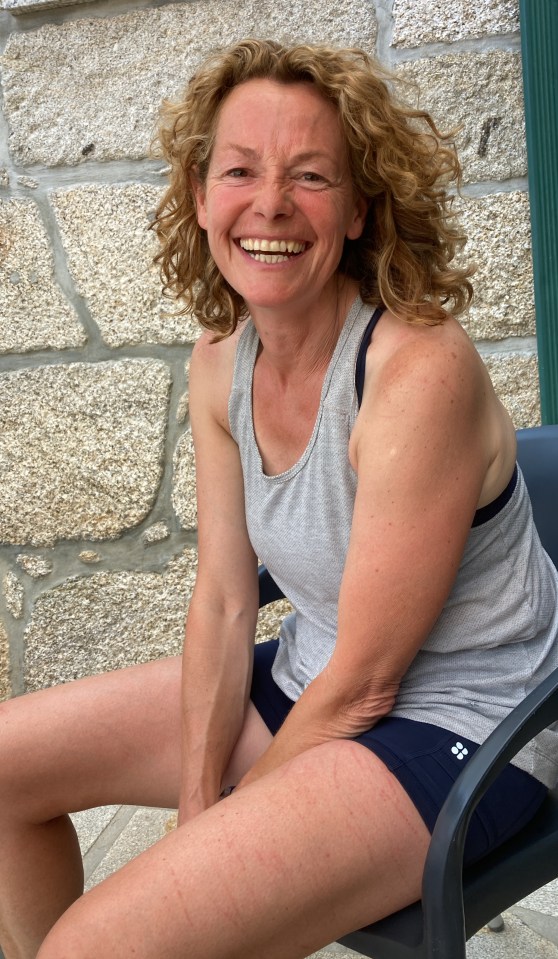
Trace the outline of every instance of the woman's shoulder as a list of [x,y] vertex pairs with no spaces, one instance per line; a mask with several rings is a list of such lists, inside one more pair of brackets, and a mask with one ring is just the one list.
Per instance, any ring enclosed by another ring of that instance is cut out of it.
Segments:
[[362,428],[379,418],[405,420],[408,431],[422,433],[433,443],[450,434],[461,437],[464,445],[480,447],[486,470],[478,505],[483,505],[499,494],[508,481],[515,461],[515,431],[510,417],[496,394],[485,365],[475,346],[459,322],[451,316],[442,324],[431,326],[409,323],[385,311],[367,353]]
[[242,322],[232,334],[222,339],[215,339],[214,333],[204,330],[195,344],[192,352],[191,363],[191,372],[195,377],[199,374],[203,377],[216,378],[215,386],[223,382],[229,382],[229,391],[233,373],[237,349],[240,338],[247,325]]
[[376,328],[366,359],[367,377],[372,385],[381,383],[383,391],[391,384],[400,388],[407,382],[412,386],[417,379],[427,388],[435,390],[448,383],[448,378],[454,379],[454,389],[466,393],[468,385],[477,394],[476,388],[480,382],[487,385],[488,377],[485,367],[474,345],[459,322],[450,315],[444,323],[433,325],[409,322],[386,310]]
[[216,370],[225,365],[234,364],[234,359],[239,339],[246,326],[245,322],[238,325],[235,331],[227,337],[217,339],[211,331],[203,330],[192,350],[192,361],[203,368]]
[[189,380],[190,405],[196,407],[202,406],[211,411],[220,424],[228,429],[228,402],[232,386],[235,358],[239,339],[245,326],[240,324],[236,331],[224,339],[216,340],[213,333],[206,331],[202,332],[193,349],[190,363]]

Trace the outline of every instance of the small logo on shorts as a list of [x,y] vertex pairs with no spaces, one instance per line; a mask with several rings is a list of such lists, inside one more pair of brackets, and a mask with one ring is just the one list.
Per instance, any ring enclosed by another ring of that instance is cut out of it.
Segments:
[[463,760],[468,754],[468,750],[462,743],[458,741],[455,745],[451,747],[451,752],[455,755],[458,760]]

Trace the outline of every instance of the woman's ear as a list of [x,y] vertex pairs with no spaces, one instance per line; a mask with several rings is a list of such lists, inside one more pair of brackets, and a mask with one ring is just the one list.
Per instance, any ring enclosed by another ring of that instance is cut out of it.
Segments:
[[369,201],[358,194],[355,198],[355,202],[352,219],[348,227],[346,234],[347,238],[351,240],[358,239],[363,232],[369,207]]
[[198,168],[194,167],[189,174],[190,184],[194,195],[198,224],[202,229],[206,229],[207,220],[206,211],[206,196],[205,185],[200,176]]

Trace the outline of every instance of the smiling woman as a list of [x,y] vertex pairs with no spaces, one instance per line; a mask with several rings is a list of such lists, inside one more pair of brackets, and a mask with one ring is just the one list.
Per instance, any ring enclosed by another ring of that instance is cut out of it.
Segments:
[[[268,90],[274,88],[282,112],[281,135],[291,135],[299,153],[297,177],[312,189],[321,189],[323,172],[326,180],[336,171],[315,169],[315,163],[328,163],[321,125],[313,137],[303,115],[298,125],[307,149],[294,137],[294,119],[287,114],[286,101],[292,102],[292,85],[316,105],[320,96],[322,112],[328,113],[340,137],[355,195],[369,203],[361,241],[344,243],[339,270],[358,281],[365,302],[379,302],[428,322],[442,322],[445,316],[442,306],[451,305],[456,316],[466,307],[471,295],[468,269],[448,265],[464,238],[453,218],[451,193],[442,187],[459,176],[459,165],[449,138],[439,134],[429,114],[400,104],[392,94],[394,79],[362,51],[300,46],[285,49],[276,43],[247,40],[209,59],[194,75],[182,99],[164,104],[159,139],[161,153],[170,164],[170,183],[153,224],[161,242],[160,263],[167,293],[183,301],[185,312],[193,312],[204,326],[219,335],[229,333],[248,312],[245,302],[228,280],[216,270],[206,234],[198,231],[194,183],[183,175],[185,170],[195,173],[197,183],[204,185],[213,156],[218,122],[229,95],[248,81],[267,81]],[[239,148],[228,175],[243,181],[248,160],[255,159],[252,146],[233,129],[231,144]],[[263,119],[270,119],[262,108]]]
[[[193,310],[205,329],[193,351],[190,373],[190,412],[196,455],[199,565],[187,622],[183,656],[47,690],[0,706],[0,938],[7,959],[125,959],[300,959],[345,934],[417,900],[431,831],[454,780],[489,733],[541,678],[558,665],[558,577],[538,538],[523,477],[515,462],[515,433],[473,345],[455,318],[471,297],[468,269],[451,264],[461,236],[452,216],[449,180],[459,178],[458,160],[427,114],[399,106],[379,68],[363,52],[245,40],[202,64],[180,101],[165,108],[160,139],[172,172],[155,223],[166,290]],[[83,897],[79,849],[67,812],[112,803],[179,805],[179,828]],[[520,752],[484,795],[471,821],[465,849],[467,863],[480,858],[528,822],[557,776],[557,733],[549,730]],[[255,645],[259,556],[294,607],[276,641]]]
[[198,224],[206,231],[211,256],[222,276],[242,299],[251,316],[258,307],[303,315],[313,310],[323,312],[325,300],[330,300],[345,240],[355,240],[362,234],[368,203],[356,195],[350,176],[346,146],[336,109],[310,84],[283,84],[265,79],[251,79],[236,87],[221,105],[211,158],[204,178],[196,171],[193,175]]

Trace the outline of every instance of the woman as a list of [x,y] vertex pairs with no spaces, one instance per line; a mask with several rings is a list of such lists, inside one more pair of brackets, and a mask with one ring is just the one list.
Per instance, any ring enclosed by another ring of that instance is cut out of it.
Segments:
[[[556,576],[535,534],[524,484],[516,469],[514,430],[471,343],[445,305],[460,313],[471,295],[467,271],[449,266],[460,236],[452,221],[446,181],[459,173],[456,159],[426,115],[398,107],[377,67],[363,53],[250,41],[238,44],[200,67],[181,102],[167,108],[160,140],[171,165],[171,183],[156,218],[167,290],[185,299],[207,329],[195,348],[191,368],[191,416],[196,452],[199,524],[199,571],[188,617],[181,685],[179,660],[155,663],[49,690],[3,706],[1,755],[2,943],[7,959],[123,956],[210,959],[300,957],[417,899],[431,829],[448,790],[475,747],[531,686],[556,665]],[[75,837],[64,813],[101,803],[179,805],[179,829],[80,899],[81,875]],[[481,803],[471,827],[466,858],[476,859],[528,821],[557,773],[555,734],[545,733],[509,766]],[[296,606],[277,643],[254,647],[259,555]]]

